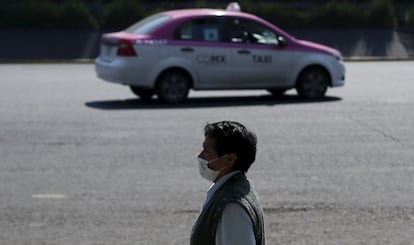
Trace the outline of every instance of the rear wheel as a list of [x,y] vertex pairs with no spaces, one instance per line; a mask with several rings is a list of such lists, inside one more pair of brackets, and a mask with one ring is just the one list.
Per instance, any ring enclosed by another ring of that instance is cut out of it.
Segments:
[[156,92],[152,89],[150,89],[142,88],[131,85],[130,88],[133,93],[139,97],[144,100],[150,100],[151,98],[155,93]]
[[299,95],[304,98],[309,99],[316,99],[320,98],[324,96],[327,90],[330,80],[329,76],[325,70],[321,68],[316,67],[312,67],[307,69],[301,73],[297,82],[296,89]]
[[156,89],[156,93],[160,100],[166,103],[172,104],[177,103],[184,101],[187,97],[189,92],[190,86],[190,79],[187,74],[181,71],[177,70],[171,70],[166,72],[161,75],[157,82]]

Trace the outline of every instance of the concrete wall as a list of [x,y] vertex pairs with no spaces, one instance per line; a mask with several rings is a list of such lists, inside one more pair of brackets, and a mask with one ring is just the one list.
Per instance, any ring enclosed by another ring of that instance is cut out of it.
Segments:
[[16,60],[49,59],[53,60],[68,59],[88,59],[96,57],[99,49],[100,32],[80,31],[0,31],[0,60]]
[[[83,31],[0,31],[0,61],[27,60],[56,60],[79,59],[93,59],[98,55],[99,49],[99,42],[101,33],[97,32]],[[408,31],[382,30],[292,30],[288,32],[297,38],[316,42],[330,46],[338,49],[343,53],[344,57],[377,57],[400,58],[414,58],[414,30]]]
[[379,30],[295,30],[289,32],[297,38],[316,42],[333,47],[341,51],[345,57],[381,57],[404,58],[414,57],[414,31]]

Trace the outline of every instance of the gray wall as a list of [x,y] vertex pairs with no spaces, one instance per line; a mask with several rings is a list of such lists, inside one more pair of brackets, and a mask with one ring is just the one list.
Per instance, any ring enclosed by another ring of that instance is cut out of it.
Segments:
[[381,57],[404,58],[414,57],[414,31],[378,30],[369,30],[364,29],[360,30],[300,30],[291,31],[289,32],[297,38],[316,42],[333,47],[341,51],[345,57]]
[[[50,60],[93,59],[98,55],[99,47],[100,33],[87,31],[0,31],[0,61],[27,60]],[[288,32],[297,38],[316,42],[336,48],[342,52],[345,57],[380,57],[403,58],[414,58],[414,30],[408,31],[382,30],[292,30]]]
[[44,59],[58,60],[63,59],[89,59],[97,56],[99,48],[100,32],[80,31],[0,31],[0,60],[21,60]]

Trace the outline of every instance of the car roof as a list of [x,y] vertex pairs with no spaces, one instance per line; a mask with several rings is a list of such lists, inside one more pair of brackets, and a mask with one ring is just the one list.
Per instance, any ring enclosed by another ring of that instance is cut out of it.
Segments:
[[180,20],[189,19],[196,16],[219,16],[238,17],[242,17],[253,20],[271,26],[279,32],[279,34],[283,34],[285,38],[290,39],[295,39],[283,30],[269,22],[255,15],[244,12],[231,10],[219,9],[197,8],[195,9],[184,9],[170,10],[158,13],[159,14],[171,16],[170,17],[175,20]]
[[203,8],[205,9],[184,9],[172,10],[161,12],[161,14],[165,14],[170,16],[174,18],[184,18],[194,16],[209,16],[207,15],[216,16],[234,16],[245,17],[249,18],[258,19],[256,16],[243,12],[236,11],[232,11],[221,9],[209,9]]

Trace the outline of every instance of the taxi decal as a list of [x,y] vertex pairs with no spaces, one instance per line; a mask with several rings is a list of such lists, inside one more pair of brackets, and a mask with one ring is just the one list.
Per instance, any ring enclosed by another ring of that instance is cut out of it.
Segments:
[[143,40],[136,40],[136,44],[153,45],[165,45],[167,44],[167,40],[165,39],[147,39]]
[[272,56],[270,55],[252,55],[253,64],[254,63],[272,63]]
[[197,62],[205,64],[225,64],[226,62],[226,56],[224,55],[201,55],[197,56]]

